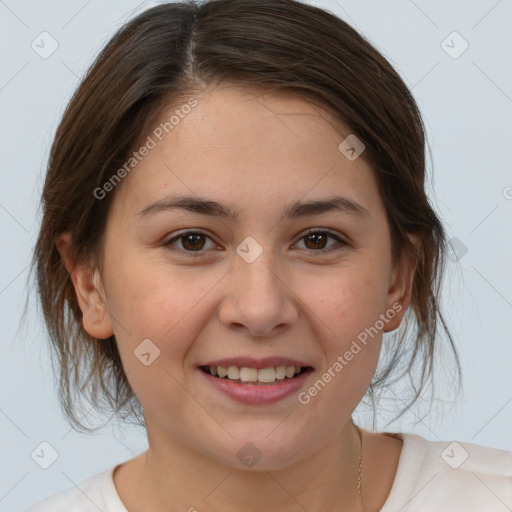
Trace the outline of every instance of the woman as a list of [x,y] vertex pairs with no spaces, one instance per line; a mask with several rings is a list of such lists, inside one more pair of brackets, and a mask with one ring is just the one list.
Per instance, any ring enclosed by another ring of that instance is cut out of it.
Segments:
[[[61,397],[71,422],[81,428],[79,398],[88,398],[101,409],[139,420],[148,432],[148,451],[28,510],[85,510],[131,511],[190,510],[257,511],[272,508],[289,511],[504,510],[512,505],[512,455],[508,452],[461,443],[430,442],[414,434],[388,434],[359,429],[352,420],[353,411],[364,397],[372,397],[398,370],[419,378],[410,405],[430,380],[440,322],[454,348],[437,304],[445,251],[445,232],[425,193],[424,127],[416,103],[402,80],[380,53],[343,21],[320,9],[293,1],[214,0],[200,4],[165,4],[146,11],[121,28],[99,56],[68,106],[53,143],[43,196],[44,214],[35,255],[40,295],[50,336],[62,368]],[[378,373],[379,356],[389,363]],[[383,333],[391,338],[383,347]]]

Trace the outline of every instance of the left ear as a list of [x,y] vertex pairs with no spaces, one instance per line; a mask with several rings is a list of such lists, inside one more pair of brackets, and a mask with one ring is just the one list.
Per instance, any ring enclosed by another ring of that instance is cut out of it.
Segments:
[[[385,332],[390,332],[398,328],[410,304],[415,273],[417,266],[417,258],[412,249],[405,247],[399,260],[395,264],[390,277],[388,293],[386,301],[386,311],[391,310],[396,313],[393,318],[389,320],[383,330]],[[417,253],[420,247],[420,239],[417,235],[407,234],[408,238],[414,247]]]

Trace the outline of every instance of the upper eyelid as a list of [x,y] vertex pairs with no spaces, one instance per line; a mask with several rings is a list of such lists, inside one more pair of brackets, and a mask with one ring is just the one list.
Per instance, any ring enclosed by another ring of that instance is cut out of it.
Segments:
[[335,231],[328,228],[307,228],[306,230],[299,233],[298,237],[301,238],[310,234],[319,232],[322,233],[326,233],[329,235],[343,239],[347,237],[346,236],[340,233]]

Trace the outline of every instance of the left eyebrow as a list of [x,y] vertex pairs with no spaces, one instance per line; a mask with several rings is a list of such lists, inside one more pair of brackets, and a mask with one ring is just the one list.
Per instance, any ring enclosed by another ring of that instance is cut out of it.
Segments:
[[[236,220],[240,214],[229,207],[218,202],[195,196],[173,196],[155,202],[148,205],[136,215],[140,218],[145,218],[161,212],[173,210],[179,208],[196,213],[205,215],[221,217],[231,220]],[[305,202],[298,201],[285,207],[280,220],[287,218],[300,218],[334,211],[362,218],[366,218],[370,216],[368,210],[361,205],[347,198],[339,196],[335,196],[330,198]]]
[[335,196],[327,199],[305,202],[297,202],[285,208],[281,220],[285,218],[298,218],[325,213],[330,211],[334,211],[362,218],[368,218],[369,214],[368,210],[361,205],[347,198],[339,196]]

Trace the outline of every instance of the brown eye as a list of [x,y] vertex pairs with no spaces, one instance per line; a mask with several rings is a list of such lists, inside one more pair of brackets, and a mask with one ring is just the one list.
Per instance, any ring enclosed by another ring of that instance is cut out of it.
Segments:
[[[184,253],[190,256],[200,256],[207,251],[202,249],[211,249],[217,247],[210,237],[203,233],[192,231],[185,231],[187,232],[182,232],[165,243],[164,246],[174,251]],[[205,247],[209,240],[211,244],[210,247]]]
[[184,235],[179,238],[183,241],[182,243],[183,247],[188,250],[199,250],[203,248],[205,244],[204,238],[205,238],[203,234],[193,233],[191,234]]
[[[305,245],[306,245],[308,249],[324,249],[327,241],[328,235],[322,232],[323,233],[314,233],[309,235],[303,238],[307,241]],[[309,241],[310,245],[307,245]]]
[[[343,246],[348,245],[341,238],[328,231],[316,230],[311,230],[303,236],[300,240],[305,242],[305,248],[311,251],[320,253],[329,251],[339,245]],[[338,244],[332,244],[329,246],[327,245],[330,238],[338,242]]]

